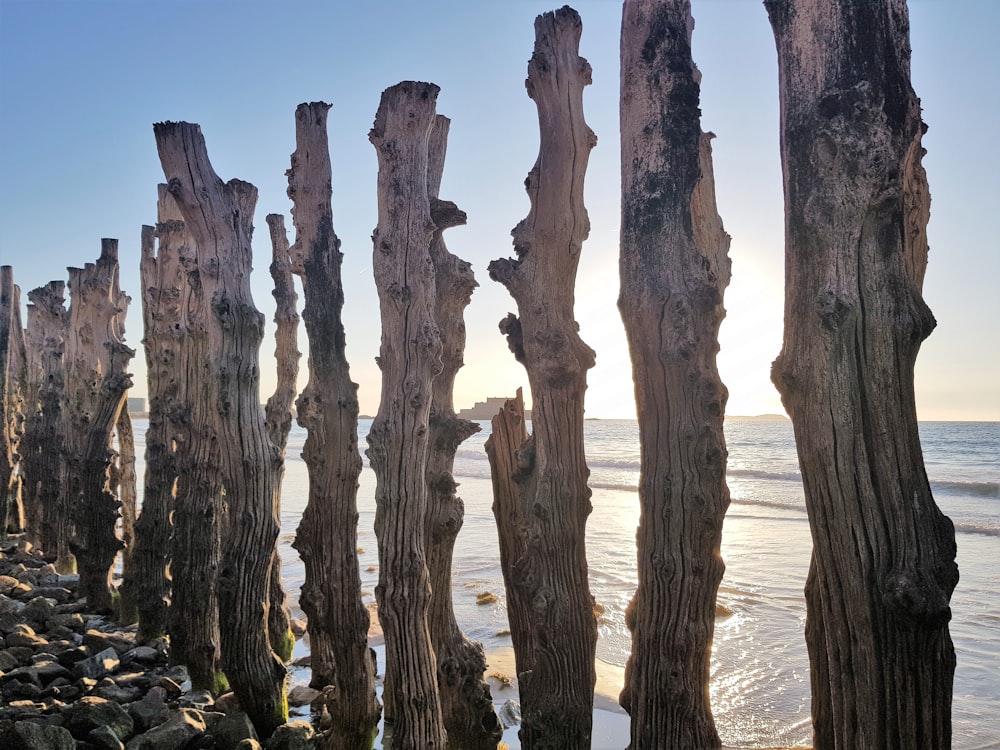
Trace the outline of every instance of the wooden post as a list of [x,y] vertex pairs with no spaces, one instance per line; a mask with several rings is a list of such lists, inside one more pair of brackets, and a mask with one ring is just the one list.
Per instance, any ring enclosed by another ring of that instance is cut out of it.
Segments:
[[582,89],[591,82],[591,68],[578,53],[582,25],[579,15],[568,7],[539,16],[535,21],[536,43],[528,68],[527,90],[539,110],[540,154],[525,183],[531,204],[529,215],[512,231],[517,259],[497,259],[489,264],[489,275],[508,289],[518,305],[518,316],[510,315],[500,325],[517,360],[526,366],[533,399],[532,447],[521,450],[525,457],[533,453],[533,464],[521,477],[517,528],[500,532],[524,534],[524,554],[504,573],[507,590],[521,588],[524,600],[529,602],[534,653],[518,657],[523,719],[520,735],[524,747],[590,748],[591,739],[597,624],[588,582],[584,527],[591,508],[583,440],[584,400],[587,370],[594,365],[594,352],[581,340],[573,314],[575,277],[582,244],[589,232],[589,222],[582,198],[586,165],[597,138],[583,120]]
[[480,748],[494,750],[502,735],[502,728],[494,710],[489,686],[484,677],[486,662],[482,645],[465,637],[455,618],[452,595],[452,564],[454,545],[464,520],[464,504],[456,493],[457,485],[452,474],[455,454],[462,441],[481,429],[477,423],[456,417],[453,396],[455,377],[463,365],[466,336],[463,313],[477,284],[470,264],[449,252],[443,238],[444,229],[465,224],[466,216],[453,202],[439,200],[450,120],[437,114],[429,139],[427,180],[432,219],[436,227],[430,245],[435,277],[435,317],[442,344],[442,370],[433,380],[427,469],[428,509],[426,520],[427,561],[432,593],[428,616],[429,629],[437,661],[437,676],[449,745],[470,750]]
[[[126,570],[122,587],[123,607],[135,607],[139,625],[138,640],[144,643],[166,634],[169,630],[167,607],[171,589],[166,573],[172,542],[170,517],[177,471],[169,423],[171,414],[179,405],[181,346],[183,339],[181,301],[181,285],[185,283],[177,246],[165,239],[170,233],[162,233],[158,253],[156,246],[156,227],[142,226],[140,271],[142,312],[144,325],[143,343],[147,368],[148,424],[145,436],[145,468],[143,505],[135,526],[135,540],[130,566]],[[165,185],[160,185],[160,204],[167,198]]]
[[238,698],[260,734],[268,737],[288,716],[284,687],[286,670],[270,648],[266,619],[270,562],[278,530],[277,507],[280,455],[268,436],[259,394],[259,349],[263,335],[263,319],[253,302],[250,287],[252,218],[257,196],[256,188],[240,180],[223,183],[212,169],[199,126],[187,123],[157,123],[153,129],[169,189],[197,246],[199,284],[212,313],[202,321],[207,331],[208,354],[203,363],[203,384],[214,400],[213,437],[218,443],[228,510],[222,536],[222,558],[217,582],[223,668]]
[[385,708],[387,733],[392,732],[392,747],[400,750],[444,748],[446,740],[436,676],[436,662],[428,631],[428,611],[431,593],[426,557],[425,530],[427,507],[426,471],[433,378],[441,371],[441,343],[434,317],[434,267],[429,250],[434,229],[428,193],[428,137],[434,122],[437,85],[405,81],[384,91],[369,138],[378,154],[378,225],[374,233],[373,269],[380,302],[382,330],[379,364],[382,371],[381,402],[368,439],[368,455],[377,479],[375,529],[379,544],[379,580],[375,591],[386,642]]
[[30,380],[38,401],[30,425],[31,445],[30,460],[26,467],[26,477],[38,509],[40,545],[47,558],[56,562],[57,568],[64,572],[72,571],[73,562],[69,547],[69,511],[63,486],[63,418],[65,365],[64,356],[68,324],[68,312],[65,306],[65,283],[58,279],[29,292],[27,339],[27,350],[31,359]]
[[133,600],[123,595],[124,581],[133,566],[133,556],[135,548],[135,526],[137,518],[137,479],[135,467],[136,458],[133,425],[127,401],[121,410],[115,427],[117,447],[117,455],[112,468],[112,489],[117,492],[121,505],[122,527],[122,567],[123,585],[119,587],[118,620],[123,623],[129,624],[138,623],[138,613]]
[[920,103],[911,86],[907,8],[903,0],[766,0],[778,50],[786,240],[785,327],[783,347],[771,373],[793,422],[813,541],[813,557],[806,585],[806,641],[810,654],[814,747],[871,749],[948,748],[951,743],[951,705],[955,656],[948,628],[951,594],[958,580],[954,526],[933,501],[923,462],[914,401],[914,364],[920,345],[936,324],[921,294],[928,253],[926,230],[930,201],[922,160]]
[[730,277],[729,240],[716,209],[709,134],[701,132],[699,102],[700,74],[691,57],[692,18],[689,0],[625,0],[621,42],[622,213],[619,304],[629,343],[640,432],[640,522],[638,532],[638,587],[626,618],[632,633],[633,644],[620,701],[631,717],[631,749],[720,747],[709,699],[710,663],[717,591],[725,569],[720,552],[723,520],[729,503],[723,422],[727,393],[716,368],[719,327],[724,317],[723,294]]
[[[265,218],[269,227],[272,247],[272,260],[269,269],[274,286],[272,292],[276,302],[274,321],[276,325],[275,333],[277,376],[275,391],[265,404],[265,416],[270,440],[280,451],[282,460],[278,468],[279,485],[284,476],[284,460],[292,418],[291,408],[296,392],[300,353],[297,347],[297,332],[299,319],[288,244],[283,217],[278,214],[270,214]],[[284,663],[292,658],[295,640],[291,627],[282,580],[280,555],[276,544],[273,552],[269,577],[268,631],[272,649]],[[280,494],[277,512],[280,519]]]
[[24,329],[21,322],[20,305],[20,288],[13,282],[13,267],[6,265],[0,267],[0,382],[0,414],[3,420],[1,432],[3,444],[0,448],[0,538],[4,537],[10,527],[19,532],[23,528],[22,483],[22,462],[21,445],[25,424],[27,388],[27,358]]
[[69,547],[75,557],[80,580],[80,592],[96,612],[113,613],[113,600],[110,579],[113,563],[123,544],[116,533],[120,504],[109,485],[109,471],[112,458],[111,437],[132,380],[125,369],[135,352],[124,344],[124,321],[129,298],[119,290],[118,241],[103,238],[101,255],[95,265],[89,263],[83,268],[69,268],[70,309],[65,354],[66,363],[65,378],[66,407],[63,418],[66,483],[64,488],[71,512],[72,530]]
[[293,545],[303,560],[306,574],[299,601],[308,618],[311,658],[311,686],[324,690],[324,701],[333,721],[323,746],[350,750],[370,747],[382,712],[375,693],[375,656],[368,646],[369,615],[361,596],[361,582],[357,554],[357,489],[362,463],[357,440],[358,401],[356,384],[351,381],[341,314],[345,297],[341,276],[342,254],[333,226],[331,169],[327,130],[328,103],[313,102],[296,107],[296,146],[287,175],[296,239],[290,250],[293,270],[301,279],[304,299],[302,316],[309,342],[309,381],[296,402],[298,423],[308,431],[302,454],[309,474],[309,497]]

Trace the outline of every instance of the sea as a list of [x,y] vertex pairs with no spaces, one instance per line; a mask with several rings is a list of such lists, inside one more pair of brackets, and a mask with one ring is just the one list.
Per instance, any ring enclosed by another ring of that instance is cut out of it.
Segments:
[[[729,454],[727,478],[732,499],[723,528],[722,553],[727,568],[717,598],[721,606],[714,633],[710,692],[716,724],[724,744],[735,749],[811,746],[809,662],[804,639],[806,612],[803,591],[811,553],[811,541],[791,423],[787,419],[726,418],[725,431]],[[927,472],[936,502],[955,524],[960,581],[953,595],[950,630],[957,656],[953,709],[953,747],[957,750],[1000,749],[1000,422],[921,422],[920,433]],[[625,667],[631,644],[623,613],[637,586],[635,536],[638,521],[639,439],[635,420],[588,420],[584,427],[593,509],[586,529],[591,592],[604,610],[599,622],[598,659],[614,667]],[[465,506],[465,523],[456,543],[453,572],[456,619],[468,636],[483,643],[487,655],[509,649],[505,597],[492,504],[490,469],[484,446],[491,424],[483,421],[479,432],[459,446],[454,471]],[[295,425],[290,433],[282,495],[280,549],[286,586],[293,615],[303,617],[296,603],[305,569],[291,545],[308,495],[307,471],[300,455],[306,432]],[[359,555],[364,597],[373,602],[379,556],[373,527],[375,478],[365,458],[359,493]],[[628,744],[627,719],[611,724],[623,733],[593,747],[622,747]],[[371,420],[359,420],[359,437],[363,452]],[[489,591],[497,597],[491,604],[478,604],[478,595]],[[145,422],[136,421],[137,442],[141,443]],[[516,728],[504,736],[516,748]]]

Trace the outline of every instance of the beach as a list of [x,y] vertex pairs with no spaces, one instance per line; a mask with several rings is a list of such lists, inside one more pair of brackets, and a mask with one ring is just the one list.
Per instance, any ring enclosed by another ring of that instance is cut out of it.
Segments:
[[[808,747],[811,743],[809,669],[804,633],[806,611],[803,590],[811,552],[810,533],[789,421],[729,419],[726,426],[732,501],[724,526],[722,552],[727,568],[721,587],[713,650],[711,690],[714,715],[724,745],[734,748]],[[953,705],[954,749],[965,750],[1000,746],[1000,616],[995,608],[1000,582],[995,562],[1000,558],[1000,423],[920,423],[927,470],[938,505],[955,521],[961,579],[953,596],[951,632],[958,658]],[[627,420],[598,420],[585,423],[593,510],[587,526],[591,591],[604,610],[599,622],[598,683],[595,698],[594,749],[624,747],[628,741],[628,716],[616,705],[631,644],[623,614],[636,586],[635,531],[639,519],[637,485],[639,473],[637,423]],[[498,672],[513,680],[511,688],[491,679],[496,706],[517,696],[498,551],[488,462],[483,447],[490,423],[480,422],[482,430],[459,447],[454,473],[466,506],[465,523],[456,543],[453,572],[456,618],[468,636],[484,644],[490,673]],[[305,431],[293,426],[287,453],[279,545],[292,615],[303,617],[296,601],[305,571],[291,545],[307,497],[308,479],[300,454]],[[359,486],[359,557],[365,600],[371,604],[378,573],[378,555],[373,527],[375,479],[366,462]],[[292,666],[291,685],[308,683],[308,668]],[[506,730],[503,740],[516,749],[516,726]],[[495,593],[495,603],[477,605],[478,593]],[[362,420],[359,426],[362,450],[370,421]],[[379,656],[379,674],[385,666],[377,634],[373,641]],[[307,638],[297,644],[297,658],[309,652]],[[136,435],[140,441],[146,425],[137,421]]]

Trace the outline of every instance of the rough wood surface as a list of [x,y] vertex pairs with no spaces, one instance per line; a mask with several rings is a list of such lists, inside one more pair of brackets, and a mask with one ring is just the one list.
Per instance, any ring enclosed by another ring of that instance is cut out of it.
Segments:
[[221,561],[217,582],[223,667],[233,689],[261,736],[267,736],[288,717],[284,686],[286,669],[270,648],[266,618],[270,562],[278,530],[277,508],[280,454],[269,438],[259,395],[259,350],[263,335],[263,317],[254,305],[250,287],[252,218],[257,196],[256,187],[236,179],[224,184],[212,169],[200,127],[187,123],[157,123],[154,127],[158,150],[170,192],[196,245],[199,286],[212,312],[200,322],[206,327],[208,355],[202,364],[203,383],[214,401],[213,436],[219,448],[228,509],[223,527]]
[[[157,229],[151,226],[142,226],[140,280],[144,330],[143,343],[147,369],[147,396],[148,424],[145,434],[145,471],[142,509],[136,521],[135,538],[130,566],[124,577],[121,595],[135,607],[139,624],[138,641],[147,642],[168,632],[168,602],[170,587],[166,569],[172,544],[170,514],[173,509],[173,493],[177,472],[170,428],[170,414],[178,405],[182,335],[181,284],[185,283],[177,246],[165,240],[162,233],[158,252],[156,243]],[[160,185],[160,203],[166,198],[165,185]]]
[[588,582],[584,528],[591,509],[583,441],[584,397],[587,370],[594,365],[594,352],[580,339],[573,311],[576,272],[582,244],[589,232],[589,221],[582,197],[587,161],[597,139],[582,117],[583,88],[591,82],[591,67],[578,53],[582,24],[578,13],[566,7],[535,19],[536,46],[528,66],[527,91],[539,110],[540,154],[525,183],[531,204],[529,215],[512,231],[517,259],[499,259],[489,264],[490,277],[504,284],[517,303],[518,316],[510,315],[500,324],[512,351],[527,370],[533,401],[531,446],[521,452],[533,464],[520,477],[520,510],[514,531],[525,535],[524,554],[504,572],[507,591],[520,587],[530,607],[533,653],[517,661],[528,669],[519,675],[523,717],[520,735],[523,747],[589,748],[591,739],[597,624]]
[[27,359],[24,328],[21,321],[20,306],[20,289],[14,282],[12,266],[0,266],[0,376],[0,414],[3,420],[0,431],[0,538],[9,530],[21,531],[24,523],[22,502],[21,443],[25,427],[28,389],[27,382]]
[[382,373],[381,403],[368,437],[370,462],[377,479],[375,529],[379,544],[379,580],[375,591],[386,642],[386,668],[384,692],[386,727],[396,750],[444,748],[446,739],[436,678],[436,662],[429,635],[427,618],[431,591],[426,559],[425,526],[427,507],[426,468],[433,378],[441,371],[441,343],[434,317],[434,268],[429,249],[434,229],[428,194],[428,137],[434,122],[438,86],[429,83],[403,82],[384,91],[369,138],[378,153],[378,225],[374,233],[373,269],[380,302],[382,333],[379,362]]
[[429,629],[437,661],[437,676],[449,746],[475,750],[479,748],[494,750],[502,735],[502,728],[494,710],[489,685],[485,680],[486,660],[482,645],[465,637],[455,618],[452,595],[452,561],[455,542],[463,523],[464,504],[456,492],[457,486],[452,473],[456,449],[467,438],[481,429],[477,423],[456,417],[453,400],[454,382],[459,369],[463,366],[466,335],[463,313],[477,284],[470,264],[449,252],[442,237],[445,229],[464,224],[467,216],[452,202],[439,199],[450,121],[442,115],[437,115],[429,139],[427,180],[432,219],[436,227],[431,240],[430,252],[435,274],[435,301],[434,316],[441,340],[442,371],[433,379],[427,468],[428,506],[426,521],[427,562],[432,593],[428,616]]
[[37,509],[40,546],[48,558],[55,561],[58,568],[65,571],[72,568],[72,557],[69,551],[69,510],[62,487],[65,474],[62,467],[64,383],[65,373],[64,353],[69,319],[65,303],[65,283],[58,279],[29,292],[27,344],[30,359],[29,376],[35,407],[28,425],[29,448],[26,452],[26,475],[29,492]]
[[[275,317],[275,355],[277,374],[275,390],[265,405],[265,416],[270,440],[280,451],[282,460],[278,470],[280,483],[284,476],[284,460],[292,419],[292,407],[296,394],[300,354],[296,344],[299,319],[288,244],[283,217],[278,214],[270,214],[266,217],[272,245],[272,261],[269,268],[274,287],[272,291],[276,304]],[[272,557],[269,579],[268,631],[272,648],[285,663],[291,659],[294,648],[294,642],[282,579],[280,555],[276,544]],[[277,512],[280,518],[280,494]]]
[[362,463],[357,440],[358,401],[356,384],[351,381],[341,314],[344,302],[341,244],[334,231],[332,208],[332,176],[327,131],[328,103],[301,103],[296,110],[296,146],[287,175],[296,239],[291,248],[293,271],[301,278],[304,300],[302,316],[309,342],[309,380],[296,402],[298,423],[308,431],[302,452],[309,476],[309,496],[293,545],[303,560],[306,574],[299,602],[308,618],[311,658],[311,686],[324,690],[324,702],[334,722],[323,743],[328,750],[351,750],[369,747],[382,711],[375,694],[375,658],[366,641],[371,618],[362,600],[357,547],[357,489]]
[[115,559],[123,545],[115,529],[119,519],[120,502],[109,486],[109,472],[112,460],[111,437],[132,381],[126,369],[134,353],[124,342],[124,322],[129,299],[119,288],[118,241],[104,238],[98,262],[79,268],[69,268],[69,323],[65,351],[65,408],[63,413],[65,490],[71,514],[70,550],[75,557],[81,593],[96,612],[113,612],[113,602],[110,578]]
[[814,747],[863,749],[948,748],[951,742],[951,705],[955,656],[948,628],[951,594],[958,580],[954,526],[934,502],[924,468],[914,402],[914,364],[920,345],[936,324],[920,292],[928,253],[926,230],[930,201],[922,159],[920,103],[911,86],[908,18],[905,0],[767,0],[778,51],[786,241],[785,328],[783,347],[771,373],[793,422],[813,541],[813,555],[806,590]]
[[[172,519],[172,542],[169,549],[171,581],[168,620],[172,660],[187,666],[193,687],[217,692],[225,687],[222,664],[219,608],[216,595],[216,582],[221,556],[221,526],[225,514],[220,450],[214,426],[215,394],[204,374],[209,348],[206,322],[212,316],[211,303],[202,282],[196,244],[167,185],[161,184],[158,189],[155,257],[151,245],[142,265],[148,343],[156,362],[151,372],[150,396],[157,399],[156,409],[166,420],[154,440],[165,439],[165,448],[173,447],[173,456],[162,456],[161,475],[148,480],[160,482],[155,491],[169,493],[161,499],[167,507],[156,509],[151,523],[158,526],[160,512]],[[156,528],[150,544],[171,530]]]
[[[133,557],[135,546],[135,527],[137,516],[137,486],[135,440],[132,418],[126,402],[120,412],[115,427],[115,442],[117,446],[117,454],[111,468],[112,472],[112,491],[117,493],[121,504],[122,572],[123,580],[128,576],[133,564]],[[120,622],[129,624],[138,623],[138,614],[134,601],[125,595],[120,585],[117,616]]]
[[638,588],[626,614],[633,642],[620,701],[631,717],[631,749],[708,748],[721,746],[711,711],[709,689],[716,597],[724,570],[720,550],[723,520],[729,503],[723,421],[727,392],[717,371],[718,330],[724,316],[723,293],[730,279],[729,240],[716,209],[709,135],[701,131],[699,102],[700,74],[691,56],[692,17],[689,0],[625,0],[621,41],[622,210],[619,305],[629,342],[640,434],[640,521],[637,534]]

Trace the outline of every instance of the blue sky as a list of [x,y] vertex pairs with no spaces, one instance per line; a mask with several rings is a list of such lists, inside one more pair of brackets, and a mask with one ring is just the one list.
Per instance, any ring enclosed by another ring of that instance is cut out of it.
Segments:
[[[294,108],[301,101],[324,100],[334,104],[329,116],[336,228],[343,242],[348,352],[364,413],[378,409],[378,305],[371,272],[371,232],[376,222],[376,157],[367,137],[382,89],[406,79],[433,81],[442,87],[437,110],[453,119],[442,194],[468,212],[469,224],[445,234],[450,249],[473,264],[480,286],[467,313],[469,344],[455,394],[459,408],[490,395],[508,395],[527,381],[496,328],[514,302],[485,272],[489,260],[512,254],[509,231],[529,210],[522,183],[537,154],[537,118],[523,85],[536,15],[557,6],[530,0],[443,0],[359,2],[0,0],[0,263],[11,265],[23,293],[99,256],[101,237],[119,237],[123,287],[133,298],[126,336],[138,353],[133,365],[137,394],[145,394],[138,269],[140,225],[155,223],[156,183],[163,180],[151,128],[156,120],[200,122],[217,174],[252,181],[260,190],[255,238],[255,300],[269,320],[273,312],[267,269],[270,251],[264,215],[289,210],[284,173],[294,146]],[[1000,4],[991,0],[912,0],[913,85],[923,101],[932,210],[929,231],[931,252],[924,293],[940,324],[922,349],[917,366],[917,409],[922,419],[1000,419],[1000,249],[993,220],[1000,202],[1000,152],[988,142],[1000,123],[1000,55],[993,51],[1000,32]],[[695,0],[694,51],[702,73],[703,129],[713,131],[719,210],[732,241],[733,275],[721,337],[720,371],[731,392],[729,414],[781,411],[768,371],[781,343],[783,222],[778,136],[777,66],[767,15],[757,0]],[[592,64],[595,83],[584,92],[586,117],[599,139],[588,170],[586,196],[592,226],[577,280],[577,314],[584,340],[598,352],[587,395],[588,417],[634,417],[628,356],[617,308],[618,172],[618,45],[620,2],[576,2],[584,23],[581,52]],[[272,340],[262,347],[265,398],[273,386]]]

